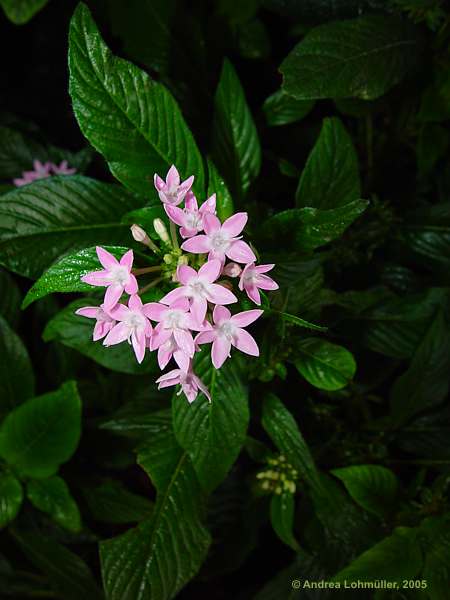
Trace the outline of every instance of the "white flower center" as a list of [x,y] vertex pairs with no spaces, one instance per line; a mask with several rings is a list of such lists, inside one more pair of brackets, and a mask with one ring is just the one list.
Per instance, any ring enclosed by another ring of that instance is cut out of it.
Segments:
[[212,234],[210,238],[211,244],[211,248],[216,251],[225,252],[229,248],[230,244],[229,238],[221,230]]
[[244,277],[244,281],[248,283],[253,283],[257,282],[258,277],[258,273],[253,269],[249,269],[245,274]]
[[124,266],[119,265],[114,267],[110,270],[110,275],[113,283],[118,284],[124,286],[128,283],[130,278],[128,269]]
[[232,321],[225,321],[219,326],[218,330],[219,334],[225,337],[230,340],[231,340],[233,336],[235,331],[235,326],[230,322]]
[[184,324],[184,320],[185,314],[180,310],[175,309],[167,312],[164,318],[164,329],[178,329],[183,328]]
[[190,292],[190,296],[193,297],[205,298],[206,297],[208,292],[207,287],[204,282],[203,283],[200,279],[196,279],[191,282],[188,285]]
[[144,316],[136,312],[132,311],[127,317],[126,322],[130,330],[139,331],[145,329],[146,325],[146,320]]
[[190,211],[186,211],[186,227],[189,229],[199,229],[199,227],[201,223],[201,215],[197,212]]

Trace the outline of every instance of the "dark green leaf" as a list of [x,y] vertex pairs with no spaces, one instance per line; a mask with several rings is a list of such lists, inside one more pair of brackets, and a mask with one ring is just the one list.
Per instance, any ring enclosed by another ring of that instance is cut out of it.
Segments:
[[323,327],[309,322],[294,315],[287,313],[279,311],[269,309],[269,313],[279,314],[282,320],[292,323],[300,327],[318,331],[327,331],[327,327]]
[[280,69],[284,77],[283,88],[285,92],[299,99],[339,98],[356,97],[368,100],[376,98],[385,93],[416,67],[420,53],[417,30],[407,21],[392,17],[374,15],[351,20],[329,23],[316,27],[305,36],[282,63]]
[[326,244],[340,237],[349,225],[363,213],[369,204],[367,200],[356,200],[336,209],[322,210],[314,208],[290,209],[276,214],[264,223],[262,235],[279,244],[281,239],[285,245],[290,241],[290,245],[295,246],[298,250],[309,251]]
[[102,345],[102,340],[96,342],[92,340],[94,320],[76,315],[74,311],[84,306],[96,306],[100,302],[89,298],[85,298],[73,302],[53,317],[47,324],[43,333],[43,341],[57,341],[68,347],[76,350],[106,368],[123,373],[142,374],[154,371],[154,361],[147,356],[141,365],[137,361],[131,346],[125,342],[108,348]]
[[192,404],[188,403],[184,395],[173,395],[173,427],[178,442],[186,451],[191,459],[201,485],[208,491],[212,491],[224,478],[238,456],[245,441],[249,419],[248,397],[246,388],[242,380],[242,374],[236,359],[228,360],[222,368],[217,370],[212,366],[209,354],[205,348],[195,366],[195,371],[208,388],[212,399],[210,403],[202,393]]
[[138,461],[148,473],[158,493],[152,517],[119,537],[100,543],[100,549],[104,586],[109,600],[168,600],[175,597],[178,591],[196,574],[206,555],[210,541],[210,537],[203,525],[204,507],[204,497],[187,454],[178,447],[169,426],[164,426],[139,453]]
[[0,262],[9,269],[27,277],[36,278],[61,255],[94,245],[114,244],[118,245],[131,239],[128,227],[120,222],[121,216],[141,203],[137,197],[118,186],[103,183],[84,177],[75,175],[55,177],[39,180],[29,185],[19,188],[0,197]]
[[80,435],[81,403],[75,382],[67,382],[59,390],[33,398],[13,410],[4,420],[0,428],[0,455],[6,462],[25,476],[42,478],[50,476],[56,472],[60,464],[69,460],[77,447]]
[[[103,269],[97,256],[95,247],[91,247],[63,257],[51,266],[34,284],[29,290],[22,303],[22,310],[36,300],[54,292],[91,292],[94,287],[81,281],[81,277],[90,272]],[[125,247],[120,247],[104,246],[104,249],[113,254],[116,258],[120,258],[129,249]]]
[[0,288],[2,292],[0,295],[0,314],[8,323],[12,327],[16,326],[20,316],[20,308],[21,294],[16,283],[9,273],[5,270],[0,268]]
[[34,395],[34,375],[33,370],[27,350],[22,341],[17,335],[9,326],[1,316],[0,319],[0,419],[12,409]]
[[166,213],[161,203],[154,206],[148,206],[134,210],[126,214],[122,218],[122,222],[129,225],[136,224],[140,225],[146,232],[150,238],[160,241],[160,238],[156,232],[153,225],[154,219],[159,218],[165,223],[167,228],[169,227],[169,221]]
[[337,581],[372,581],[381,579],[400,583],[405,579],[413,579],[420,572],[422,565],[422,555],[420,546],[417,539],[417,529],[402,527],[397,527],[392,534],[356,558],[352,563],[337,574],[332,580]]
[[308,447],[292,415],[285,407],[281,401],[273,394],[268,394],[264,400],[262,418],[262,425],[272,440],[279,451],[285,456],[287,461],[297,470],[300,475],[312,489],[321,490],[319,475]]
[[23,24],[30,20],[31,18],[47,4],[48,0],[0,0],[0,5],[3,9],[6,15],[11,21],[17,25]]
[[153,505],[149,500],[142,496],[131,492],[119,481],[111,480],[97,487],[84,490],[84,496],[88,504],[90,512],[95,520],[102,522],[120,524],[125,524],[139,522],[150,516],[153,509]]
[[23,491],[22,486],[18,479],[12,475],[7,473],[0,473],[0,529],[4,527],[15,518],[19,511],[23,500]]
[[427,542],[425,545],[425,562],[422,574],[423,579],[427,581],[427,588],[429,592],[429,597],[433,600],[446,600],[450,584],[450,570],[448,558],[450,551],[450,526],[449,517],[448,513],[442,516],[430,517],[424,520],[421,526],[421,530],[427,535]]
[[398,481],[392,471],[382,466],[376,465],[356,465],[332,470],[331,473],[342,481],[351,497],[361,506],[370,512],[382,518],[391,510],[397,496],[398,490]]
[[267,122],[269,126],[277,126],[284,125],[298,121],[304,118],[312,109],[314,105],[314,101],[310,100],[299,100],[288,95],[284,91],[280,89],[267,98],[263,105],[263,109]]
[[212,160],[208,158],[208,197],[215,193],[216,195],[216,207],[217,215],[222,222],[232,215],[234,212],[234,204],[230,193],[224,180],[219,173]]
[[257,131],[240,82],[233,66],[229,61],[225,59],[215,97],[215,111],[213,129],[213,157],[220,172],[224,175],[232,193],[241,196],[246,193],[252,182],[259,174],[261,163],[261,149]]
[[296,356],[295,365],[302,376],[312,385],[320,389],[331,391],[338,390],[348,385],[356,371],[356,364],[353,356],[349,351],[342,347],[317,338],[308,338],[299,341],[296,347]]
[[313,207],[321,209],[333,209],[347,204],[359,198],[361,191],[357,156],[351,138],[338,118],[328,118],[323,121],[321,133],[312,151],[309,156],[301,176],[296,195],[296,202],[298,207]]
[[163,85],[152,80],[146,73],[130,63],[113,55],[103,41],[86,5],[81,2],[72,19],[70,30],[69,64],[70,70],[70,92],[76,117],[83,133],[93,146],[104,155],[113,174],[127,186],[144,196],[157,197],[151,180],[155,172],[164,177],[170,166],[175,163],[183,179],[195,174],[194,188],[201,194],[204,188],[203,161],[194,139],[185,122],[177,104],[168,91]]
[[293,531],[294,516],[295,506],[294,495],[284,491],[282,494],[274,494],[272,497],[270,510],[272,526],[275,532],[281,540],[295,551],[299,550],[299,545],[295,538]]
[[29,481],[27,485],[27,496],[34,506],[40,510],[48,514],[57,523],[69,531],[78,532],[81,528],[81,516],[77,504],[71,495],[68,487],[64,480],[58,476],[54,476],[49,478]]

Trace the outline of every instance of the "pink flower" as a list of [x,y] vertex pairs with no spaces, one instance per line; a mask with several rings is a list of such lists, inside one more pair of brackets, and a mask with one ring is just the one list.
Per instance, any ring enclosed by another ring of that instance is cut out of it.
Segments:
[[259,306],[261,304],[260,295],[258,288],[265,290],[275,290],[279,288],[278,284],[271,278],[262,274],[269,271],[274,268],[274,264],[261,265],[255,266],[254,262],[246,265],[242,272],[239,284],[239,288],[241,291],[245,289],[248,297]]
[[220,260],[223,266],[226,257],[234,261],[245,264],[257,260],[249,245],[237,237],[244,228],[248,218],[247,212],[235,213],[222,224],[215,215],[208,213],[204,215],[203,222],[204,230],[206,235],[198,235],[187,240],[182,244],[181,248],[189,252],[196,253],[209,253],[209,259],[216,259]]
[[93,341],[99,340],[106,336],[117,322],[103,310],[103,305],[99,306],[79,308],[75,313],[75,314],[89,318],[97,319],[96,322],[93,333]]
[[242,328],[252,323],[263,314],[263,310],[251,310],[238,313],[232,316],[229,310],[223,306],[216,306],[213,313],[214,326],[213,330],[201,332],[196,336],[195,342],[199,344],[212,343],[211,357],[214,368],[219,369],[230,355],[232,345],[242,352],[254,356],[259,356],[259,349],[253,337],[246,331]]
[[167,174],[165,183],[159,175],[155,174],[154,177],[154,184],[160,199],[163,203],[176,206],[180,204],[192,186],[194,179],[193,175],[180,184],[180,177],[176,167],[172,165]]
[[177,278],[183,285],[173,290],[164,296],[160,302],[169,305],[176,300],[183,297],[191,299],[191,303],[190,310],[195,320],[198,324],[202,324],[205,318],[207,309],[207,302],[223,305],[237,302],[236,296],[229,290],[222,286],[214,283],[220,275],[222,264],[217,260],[210,260],[199,269],[198,274],[192,267],[185,265],[179,266],[177,270]]
[[146,338],[151,336],[152,332],[152,328],[151,324],[143,311],[143,305],[139,295],[131,295],[128,303],[128,307],[122,304],[117,304],[109,313],[118,323],[113,327],[106,337],[103,343],[106,346],[115,345],[127,340],[133,347],[138,363],[142,362],[144,357],[147,342]]
[[[176,353],[179,348],[189,358],[195,354],[195,348],[194,343],[190,329],[201,331],[205,327],[196,323],[193,317],[189,311],[190,308],[188,299],[184,297],[180,297],[168,306],[162,303],[153,302],[146,304],[143,310],[144,314],[151,320],[158,322],[150,341],[150,350],[154,350],[159,348],[173,337],[177,347],[166,347],[169,352]],[[185,364],[183,358],[179,357],[181,361]]]
[[78,171],[74,168],[69,168],[67,160],[63,160],[60,164],[59,166],[53,163],[47,163],[55,175],[71,175],[76,173]]
[[223,268],[222,275],[225,275],[230,277],[233,278],[239,277],[242,271],[242,268],[237,264],[238,263],[230,262]]
[[108,312],[115,306],[125,290],[129,294],[136,294],[138,290],[138,286],[136,278],[131,272],[133,261],[133,251],[129,250],[123,255],[119,262],[112,254],[100,247],[96,247],[97,256],[104,270],[92,272],[85,275],[80,279],[84,282],[94,286],[107,287],[104,300],[104,309]]
[[215,214],[216,206],[216,195],[214,194],[205,201],[199,209],[196,198],[190,190],[186,195],[185,202],[185,208],[183,209],[173,205],[167,204],[163,205],[169,218],[175,223],[180,226],[180,235],[184,238],[189,238],[194,236],[199,232],[203,230],[203,218],[206,213]]
[[13,183],[18,187],[28,184],[36,180],[49,177],[51,175],[50,171],[51,163],[47,162],[44,164],[39,161],[36,158],[33,162],[33,171],[24,171],[22,174],[22,178],[13,179]]
[[211,397],[207,388],[200,379],[190,368],[189,371],[185,372],[180,369],[175,369],[163,375],[156,380],[159,389],[176,385],[181,383],[181,390],[176,394],[179,395],[184,392],[190,404],[197,398],[199,390],[205,394],[209,401],[211,401]]
[[173,335],[165,342],[159,346],[157,356],[160,369],[163,370],[167,365],[171,359],[173,357],[179,368],[186,373],[189,368],[190,358],[178,345]]

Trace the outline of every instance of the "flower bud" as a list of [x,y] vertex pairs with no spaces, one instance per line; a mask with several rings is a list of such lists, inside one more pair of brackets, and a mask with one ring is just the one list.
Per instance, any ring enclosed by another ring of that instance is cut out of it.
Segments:
[[178,266],[183,265],[187,265],[188,263],[188,256],[186,255],[180,255],[178,259]]
[[142,243],[146,245],[148,244],[149,238],[147,234],[139,225],[135,224],[133,224],[130,228],[132,236],[133,237],[135,241]]
[[169,244],[170,244],[170,240],[168,232],[166,227],[164,223],[160,218],[157,218],[153,220],[153,226],[155,230],[156,233],[164,243]]
[[239,277],[242,271],[241,267],[236,263],[232,262],[229,262],[224,268],[222,273],[230,277],[234,278]]

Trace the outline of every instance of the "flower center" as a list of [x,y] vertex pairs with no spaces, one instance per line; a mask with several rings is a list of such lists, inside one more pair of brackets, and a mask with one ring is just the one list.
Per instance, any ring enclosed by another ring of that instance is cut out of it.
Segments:
[[230,340],[233,336],[235,328],[233,324],[229,321],[226,321],[220,325],[218,329],[219,333],[223,336]]
[[223,232],[219,231],[213,234],[212,234],[210,239],[211,241],[211,246],[213,250],[224,252],[229,248],[230,242],[227,236]]
[[135,330],[140,330],[145,329],[146,324],[146,320],[144,316],[136,312],[131,312],[127,319],[127,324],[130,329]]
[[171,310],[166,313],[164,320],[164,329],[179,329],[183,327],[184,315],[185,313],[179,310]]
[[201,217],[199,213],[197,212],[190,211],[186,211],[186,224],[187,228],[192,229],[198,229],[201,222]]
[[257,281],[257,277],[258,275],[256,271],[252,269],[251,270],[249,269],[246,273],[244,277],[244,281],[252,284],[256,282]]
[[119,265],[110,270],[112,282],[124,286],[129,282],[129,273],[128,269],[124,266]]
[[203,298],[207,296],[207,289],[204,283],[198,279],[189,284],[190,291],[192,297],[198,297]]

